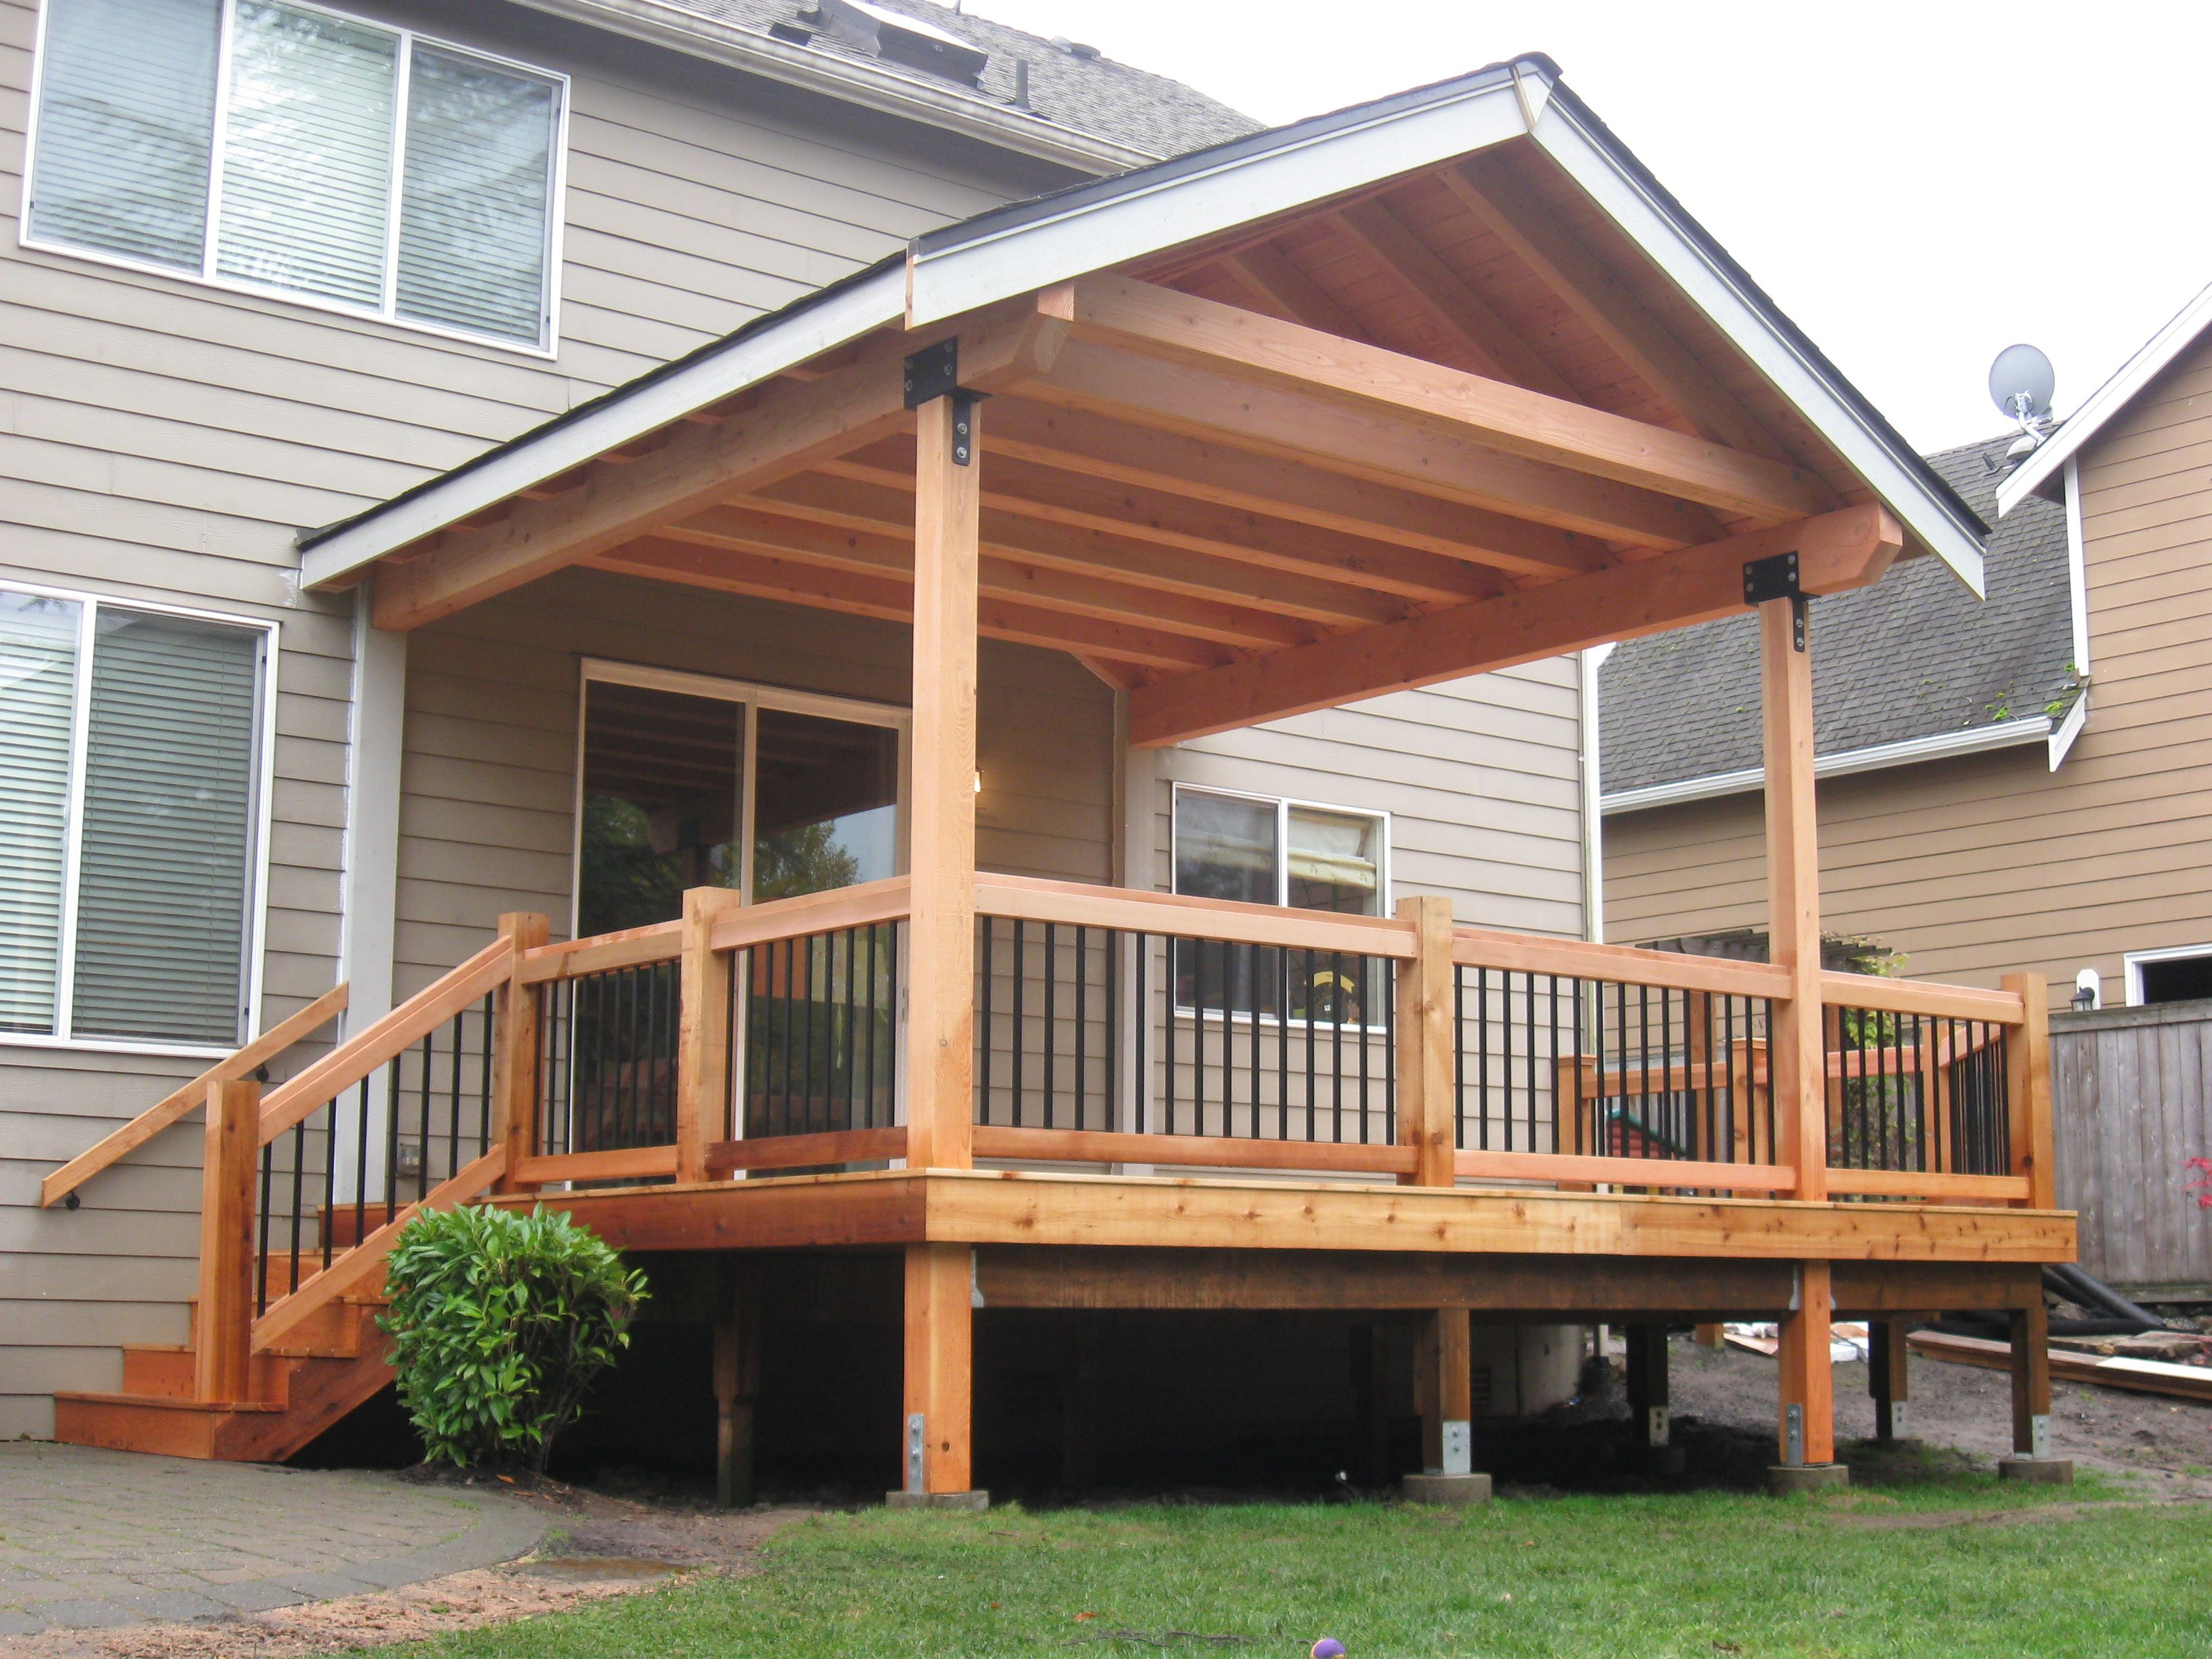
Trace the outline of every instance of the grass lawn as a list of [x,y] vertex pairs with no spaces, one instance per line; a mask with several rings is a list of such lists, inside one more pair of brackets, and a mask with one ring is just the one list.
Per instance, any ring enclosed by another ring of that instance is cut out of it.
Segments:
[[1780,1501],[1736,1494],[1511,1498],[1470,1512],[1376,1504],[1150,1505],[1105,1510],[900,1515],[877,1510],[814,1518],[781,1534],[758,1577],[703,1582],[546,1620],[441,1638],[435,1654],[468,1659],[872,1659],[872,1656],[1139,1656],[1160,1652],[1302,1656],[1316,1636],[1335,1635],[1355,1659],[1414,1656],[2021,1655],[2204,1656],[2212,1650],[2212,1507],[2137,1504],[2109,1486],[2046,1492],[2000,1487],[1989,1479],[1946,1475],[1831,1497]]

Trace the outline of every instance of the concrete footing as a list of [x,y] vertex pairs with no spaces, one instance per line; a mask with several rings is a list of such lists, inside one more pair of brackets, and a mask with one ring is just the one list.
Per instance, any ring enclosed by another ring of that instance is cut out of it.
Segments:
[[1401,1484],[1401,1497],[1408,1503],[1443,1505],[1470,1505],[1490,1502],[1492,1496],[1492,1475],[1483,1473],[1447,1474],[1425,1473],[1404,1475]]
[[2047,1457],[2013,1456],[2000,1460],[1998,1472],[2001,1479],[2033,1484],[2071,1485],[2075,1476],[2073,1460]]
[[885,1504],[890,1510],[933,1510],[981,1512],[989,1509],[989,1494],[986,1489],[953,1492],[919,1493],[896,1490],[886,1493]]
[[1849,1467],[1840,1463],[1813,1465],[1771,1465],[1767,1471],[1767,1484],[1770,1493],[1778,1496],[1845,1489],[1850,1486]]

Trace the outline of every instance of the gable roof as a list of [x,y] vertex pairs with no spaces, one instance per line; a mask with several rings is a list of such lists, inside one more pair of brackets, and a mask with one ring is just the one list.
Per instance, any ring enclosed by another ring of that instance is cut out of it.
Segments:
[[2133,401],[2134,398],[2212,325],[2212,284],[2208,284],[2111,377],[2042,444],[2030,453],[1996,493],[1996,507],[2000,514],[2008,514],[2032,495],[2052,495],[2063,466],[2107,423]]
[[[1978,602],[1928,561],[1896,569],[1877,585],[1820,599],[1814,607],[1815,748],[1825,774],[1906,763],[1926,754],[2045,739],[2067,713],[2076,692],[2065,512],[2061,506],[2034,498],[2002,520],[1986,545],[1987,599]],[[1756,618],[1746,616],[1628,641],[1616,648],[1600,669],[1602,793],[1606,811],[1618,811],[1759,788],[1762,757],[1759,648]],[[1930,463],[1978,511],[1990,510],[2012,434],[1931,455]]]
[[361,515],[303,537],[303,579],[311,585],[345,580],[382,556],[872,330],[921,325],[1073,279],[1322,209],[1348,196],[1512,141],[1529,149],[1630,252],[1652,267],[1670,296],[1744,367],[1830,468],[1887,507],[1905,525],[1909,551],[1932,552],[1978,592],[1984,526],[1977,516],[1570,90],[1549,58],[1532,56],[990,211],[917,240],[903,254],[806,298]]

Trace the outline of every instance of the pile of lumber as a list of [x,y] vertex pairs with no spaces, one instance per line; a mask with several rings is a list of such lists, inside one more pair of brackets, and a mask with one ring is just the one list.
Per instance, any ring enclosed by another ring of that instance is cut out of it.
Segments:
[[[2106,1358],[2053,1347],[2048,1352],[2052,1378],[2168,1395],[2212,1404],[2212,1368],[2118,1356]],[[1997,1370],[2010,1370],[2011,1351],[2008,1342],[1917,1330],[1907,1337],[1909,1350],[1932,1358]]]

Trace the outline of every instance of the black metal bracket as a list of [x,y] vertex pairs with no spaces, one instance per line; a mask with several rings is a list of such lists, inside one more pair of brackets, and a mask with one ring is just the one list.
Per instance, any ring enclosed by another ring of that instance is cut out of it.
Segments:
[[973,460],[974,408],[982,395],[962,388],[958,383],[957,339],[955,336],[908,356],[904,365],[903,388],[905,407],[911,411],[939,397],[949,397],[952,401],[952,459],[957,465],[968,466]]
[[1793,647],[1798,653],[1807,649],[1807,617],[1808,597],[1800,586],[1798,555],[1792,551],[1746,562],[1742,567],[1744,602],[1752,606],[1785,598],[1791,602]]

